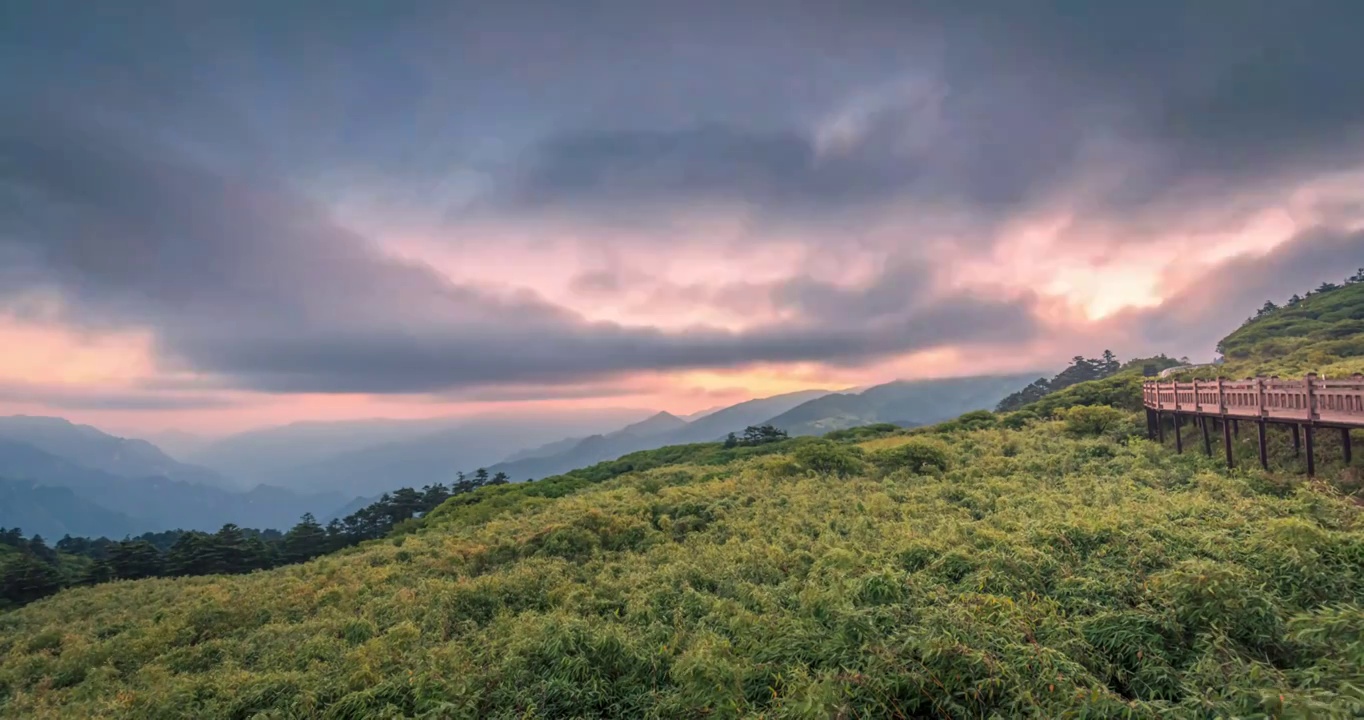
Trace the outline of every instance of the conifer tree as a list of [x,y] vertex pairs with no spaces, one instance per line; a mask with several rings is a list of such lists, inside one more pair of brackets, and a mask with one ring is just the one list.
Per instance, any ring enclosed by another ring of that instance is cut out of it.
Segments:
[[62,586],[60,575],[54,567],[31,553],[21,553],[8,562],[0,571],[0,597],[13,603],[25,603],[45,597],[58,591]]

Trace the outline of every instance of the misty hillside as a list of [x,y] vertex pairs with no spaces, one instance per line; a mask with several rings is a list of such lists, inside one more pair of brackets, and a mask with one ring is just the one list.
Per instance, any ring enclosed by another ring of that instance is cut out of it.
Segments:
[[458,470],[490,465],[518,451],[559,440],[576,431],[604,432],[647,418],[652,412],[632,409],[607,409],[526,416],[515,415],[414,420],[379,420],[300,423],[245,432],[219,441],[193,457],[197,461],[241,479],[307,492],[339,491],[350,495],[373,495],[396,488],[451,480]]
[[108,509],[83,497],[71,488],[42,485],[31,481],[13,481],[0,476],[0,528],[19,527],[29,536],[36,534],[55,542],[64,535],[95,537],[120,537],[148,530],[148,521]]
[[[76,502],[64,507],[59,501],[67,495],[44,493],[33,502],[43,502],[43,515],[34,521],[46,524],[53,533],[58,525],[82,524],[81,534],[119,537],[128,532],[129,522],[139,532],[177,528],[215,530],[227,523],[268,527],[291,527],[304,512],[324,513],[345,504],[350,497],[332,492],[301,494],[262,485],[246,492],[169,479],[163,476],[128,477],[85,466],[22,442],[0,438],[0,478],[26,485],[69,490]],[[30,532],[40,532],[38,525],[23,522],[24,516],[16,516],[10,522]],[[90,510],[91,505],[106,511],[102,514]],[[107,525],[93,525],[96,519],[107,521]]]
[[806,390],[746,401],[706,414],[667,436],[667,444],[680,444],[717,441],[730,432],[743,430],[747,426],[761,424],[803,403],[828,394],[828,390]]
[[23,416],[0,417],[0,438],[21,442],[85,467],[125,477],[163,477],[174,481],[215,486],[221,488],[236,488],[234,481],[207,468],[179,462],[144,440],[115,437],[90,426],[74,424],[62,418]]
[[741,432],[748,426],[771,424],[793,435],[822,434],[829,431],[884,422],[913,426],[944,420],[971,410],[987,409],[1036,374],[1024,374],[915,381],[900,381],[874,386],[855,394],[806,391],[744,402],[706,414],[690,423],[670,415],[659,424],[661,414],[647,422],[675,427],[665,432],[655,432],[641,424],[613,433],[585,438],[564,452],[540,454],[490,466],[489,472],[504,472],[516,482],[552,475],[635,452],[663,446],[718,441],[731,432]]
[[211,442],[191,456],[194,461],[246,482],[261,482],[274,479],[295,467],[323,461],[338,454],[362,448],[433,433],[457,422],[450,420],[435,423],[428,421],[383,420],[331,421],[300,422],[278,427],[254,429]]
[[665,411],[662,411],[639,422],[627,426],[618,432],[638,437],[647,437],[659,435],[682,429],[688,425],[687,421]]
[[832,394],[810,401],[766,421],[792,435],[817,435],[840,429],[885,422],[909,426],[929,424],[949,419],[973,410],[990,409],[1004,397],[1035,377],[1036,373],[891,382],[871,387],[854,394]]
[[540,478],[616,458],[632,452],[671,445],[713,441],[722,438],[727,433],[760,423],[808,400],[826,394],[825,390],[809,390],[750,400],[710,412],[688,423],[668,413],[661,413],[640,423],[612,432],[583,438],[564,450],[495,464],[487,468],[491,473],[505,472],[514,482]]

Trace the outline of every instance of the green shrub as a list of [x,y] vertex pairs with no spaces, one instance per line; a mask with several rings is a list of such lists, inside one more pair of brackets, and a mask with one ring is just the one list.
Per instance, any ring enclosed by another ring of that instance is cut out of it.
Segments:
[[837,444],[824,440],[804,444],[791,453],[792,460],[797,469],[821,475],[828,475],[838,477],[846,477],[859,473],[865,468],[860,449]]
[[1077,436],[1106,436],[1125,433],[1134,427],[1129,413],[1108,406],[1076,406],[1057,413],[1064,422],[1067,432]]
[[901,445],[876,452],[871,455],[872,463],[886,471],[893,471],[899,469],[905,469],[914,474],[943,473],[951,467],[948,445],[940,440],[929,437],[916,437]]
[[902,431],[900,427],[891,423],[877,423],[832,431],[823,435],[825,439],[837,442],[860,442],[896,434]]
[[33,653],[58,649],[62,646],[63,640],[63,633],[58,629],[54,628],[40,633],[32,637],[27,644],[27,648],[28,652]]
[[1035,412],[1031,410],[1021,410],[1014,412],[1005,414],[1001,419],[999,424],[1005,428],[1013,430],[1019,430],[1024,428],[1031,422],[1039,419],[1039,415]]

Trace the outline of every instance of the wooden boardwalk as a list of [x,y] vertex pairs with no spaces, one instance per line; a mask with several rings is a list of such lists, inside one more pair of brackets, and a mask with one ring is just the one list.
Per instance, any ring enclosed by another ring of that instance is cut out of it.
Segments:
[[1272,423],[1292,426],[1295,452],[1301,452],[1305,438],[1308,475],[1315,474],[1314,436],[1318,429],[1329,428],[1341,432],[1344,460],[1351,462],[1350,428],[1364,428],[1364,375],[1357,374],[1345,379],[1324,379],[1309,373],[1304,380],[1285,380],[1274,377],[1232,381],[1224,379],[1184,382],[1145,381],[1143,389],[1143,401],[1147,412],[1148,432],[1153,439],[1164,440],[1164,415],[1172,416],[1177,451],[1183,451],[1182,423],[1189,417],[1200,427],[1205,453],[1211,454],[1209,423],[1220,424],[1228,465],[1234,464],[1231,439],[1241,420],[1255,421],[1258,431],[1259,456],[1262,467],[1268,468],[1266,445],[1266,426]]

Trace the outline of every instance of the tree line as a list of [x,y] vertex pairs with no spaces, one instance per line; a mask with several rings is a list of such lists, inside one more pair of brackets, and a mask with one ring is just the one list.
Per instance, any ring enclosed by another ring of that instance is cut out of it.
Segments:
[[747,426],[741,435],[731,432],[727,436],[723,443],[724,448],[756,446],[788,439],[788,432],[769,424],[758,426]]
[[[1300,296],[1295,293],[1288,299],[1282,307],[1293,307],[1309,297],[1339,289],[1346,286],[1364,282],[1364,268],[1360,268],[1354,275],[1344,280],[1343,284],[1324,282],[1314,290],[1307,292],[1305,296]],[[1273,313],[1282,308],[1268,299],[1253,317],[1248,317],[1242,325],[1248,324]]]
[[1088,358],[1078,355],[1071,360],[1070,365],[1051,379],[1040,378],[1022,389],[1004,398],[996,408],[998,412],[1008,412],[1016,410],[1039,400],[1049,394],[1082,382],[1104,379],[1116,373],[1122,365],[1111,351],[1105,350],[1099,358]]
[[[1266,300],[1253,316],[1248,317],[1239,325],[1242,329],[1258,321],[1269,317],[1281,310],[1294,309],[1307,299],[1347,287],[1364,283],[1364,268],[1360,268],[1355,274],[1347,278],[1340,284],[1329,282],[1324,282],[1314,290],[1308,291],[1305,295],[1293,294],[1281,305],[1277,304],[1271,300]],[[1216,352],[1224,356],[1228,355],[1228,341],[1235,335],[1223,339],[1216,345]]]
[[216,532],[174,530],[143,534],[118,540],[64,536],[52,547],[39,534],[26,538],[19,528],[0,528],[0,544],[16,551],[0,568],[0,601],[21,605],[50,595],[68,586],[92,585],[113,580],[217,574],[238,574],[301,562],[366,541],[384,537],[404,523],[427,513],[451,497],[483,487],[508,483],[508,477],[503,472],[491,476],[482,468],[470,477],[461,472],[451,486],[439,483],[418,489],[404,488],[392,492],[342,518],[322,524],[309,512],[289,531],[247,529],[229,523]]

